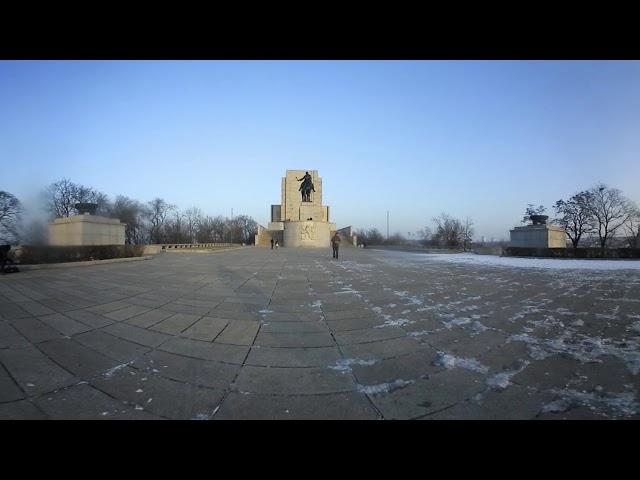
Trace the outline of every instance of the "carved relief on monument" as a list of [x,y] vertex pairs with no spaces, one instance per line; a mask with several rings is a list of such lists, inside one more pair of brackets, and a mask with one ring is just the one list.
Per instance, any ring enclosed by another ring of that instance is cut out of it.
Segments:
[[306,224],[301,227],[300,232],[300,240],[302,241],[306,241],[310,240],[315,241],[317,237],[316,226],[313,224]]

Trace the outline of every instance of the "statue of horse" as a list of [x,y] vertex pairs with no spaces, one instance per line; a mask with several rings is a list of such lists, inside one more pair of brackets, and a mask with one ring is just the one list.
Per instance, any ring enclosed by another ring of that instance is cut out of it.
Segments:
[[302,202],[311,202],[310,195],[311,191],[315,192],[314,186],[310,176],[307,171],[305,175],[302,179],[297,180],[302,182],[298,190],[301,191],[302,197]]

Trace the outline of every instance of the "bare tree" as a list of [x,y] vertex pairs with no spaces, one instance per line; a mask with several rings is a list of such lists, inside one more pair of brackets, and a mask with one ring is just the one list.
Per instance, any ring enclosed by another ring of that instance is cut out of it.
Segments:
[[635,205],[630,205],[630,213],[626,223],[625,224],[625,228],[628,235],[628,244],[630,248],[640,248],[640,209]]
[[63,179],[52,184],[45,190],[44,194],[46,205],[46,209],[52,217],[60,218],[61,217],[68,217],[74,215],[76,211],[74,205],[77,202],[76,197],[76,193],[77,189],[74,183],[67,179]]
[[213,222],[213,218],[209,216],[206,216],[199,221],[196,232],[196,242],[200,243],[204,243],[215,242],[215,235]]
[[536,215],[542,215],[546,209],[543,205],[538,205],[540,206],[536,207],[535,208],[533,204],[528,204],[525,214],[522,220],[521,219],[521,223],[525,224],[529,222],[531,220],[531,216]]
[[628,200],[624,197],[619,189],[611,188],[602,183],[597,185],[590,190],[591,196],[590,208],[589,209],[595,220],[594,226],[598,236],[601,248],[605,248],[607,243],[627,221],[631,213],[631,208]]
[[583,191],[576,194],[566,201],[561,199],[555,203],[554,208],[558,217],[553,221],[557,224],[563,227],[567,235],[571,241],[574,249],[576,249],[583,235],[593,233],[594,231],[594,218],[591,207],[593,203],[593,197],[591,191]]
[[223,242],[226,228],[225,218],[219,215],[211,219],[211,225],[214,237],[216,242]]
[[406,239],[400,232],[396,232],[382,242],[386,245],[402,245],[406,243]]
[[436,231],[433,236],[433,239],[437,241],[439,244],[450,247],[458,247],[462,241],[463,235],[463,226],[461,222],[445,213],[443,213],[439,216],[434,218],[433,220],[436,225]]
[[17,240],[17,231],[21,218],[22,206],[19,200],[13,195],[8,192],[0,191],[0,240],[4,243],[10,243]]
[[74,183],[67,179],[63,179],[48,186],[43,193],[45,204],[45,208],[51,217],[59,218],[72,216],[77,214],[75,203],[97,203],[96,213],[99,215],[107,214],[109,210],[109,204],[108,197],[103,193],[95,190],[89,187]]
[[199,225],[203,219],[203,215],[200,209],[196,207],[191,208],[186,210],[184,214],[185,225],[186,229],[186,235],[188,239],[189,243],[195,243],[198,231]]
[[167,219],[163,226],[163,237],[164,241],[172,243],[189,243],[187,235],[185,218],[184,214],[174,209],[173,212],[173,217]]
[[166,201],[160,198],[156,198],[147,203],[148,207],[146,214],[149,222],[149,237],[151,243],[162,243],[162,229],[169,213],[175,210],[175,206],[167,203]]
[[432,227],[426,226],[425,227],[417,232],[416,233],[422,245],[430,245],[432,242],[433,232],[431,228]]
[[125,234],[126,244],[138,244],[145,243],[145,238],[143,224],[145,215],[149,216],[145,210],[145,206],[138,201],[127,197],[119,195],[110,209],[109,215],[120,220],[121,222],[126,223]]
[[463,250],[466,251],[467,249],[467,245],[472,242],[473,238],[474,231],[473,224],[473,220],[466,216],[464,223],[461,223],[462,229],[461,234],[461,238],[463,245]]
[[368,229],[358,229],[353,231],[357,237],[360,244],[371,245],[381,245],[385,243],[385,239],[381,232],[376,228],[372,228]]
[[238,215],[234,220],[238,231],[239,237],[236,241],[247,244],[253,243],[255,239],[255,235],[257,234],[258,225],[256,221],[251,217],[246,215]]

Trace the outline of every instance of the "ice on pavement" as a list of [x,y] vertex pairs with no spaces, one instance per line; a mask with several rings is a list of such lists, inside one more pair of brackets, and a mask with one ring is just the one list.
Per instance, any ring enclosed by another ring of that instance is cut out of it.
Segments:
[[471,253],[441,254],[430,254],[409,252],[387,251],[380,251],[384,254],[380,256],[381,260],[393,262],[397,260],[415,262],[432,262],[466,264],[472,266],[485,266],[546,269],[569,270],[633,270],[640,271],[640,261],[634,260],[574,259],[534,258],[504,257],[492,255],[479,255]]

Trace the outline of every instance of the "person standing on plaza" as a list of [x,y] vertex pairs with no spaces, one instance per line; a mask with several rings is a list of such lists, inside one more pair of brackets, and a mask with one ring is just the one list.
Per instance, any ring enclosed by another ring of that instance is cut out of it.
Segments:
[[333,258],[334,258],[338,259],[338,255],[340,242],[341,240],[340,236],[337,231],[333,237],[332,236],[331,242],[333,250]]
[[277,239],[275,242],[275,249],[277,250],[279,246],[279,243]]
[[271,244],[271,248],[273,251],[274,247],[274,242],[273,237],[270,242]]

